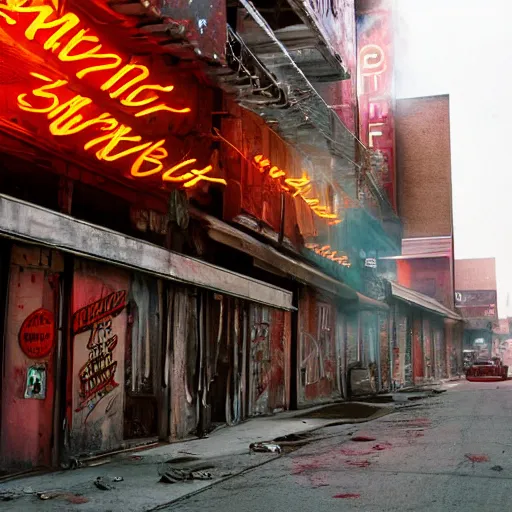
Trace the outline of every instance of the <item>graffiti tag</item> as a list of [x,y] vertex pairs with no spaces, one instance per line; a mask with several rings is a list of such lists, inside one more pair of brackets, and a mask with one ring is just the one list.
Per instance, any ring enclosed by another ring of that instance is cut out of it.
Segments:
[[88,361],[79,369],[80,392],[79,390],[80,403],[76,410],[78,412],[86,407],[92,408],[105,396],[119,385],[115,380],[115,374],[118,363],[114,358],[113,352],[118,343],[118,336],[113,331],[112,320],[126,307],[126,291],[117,291],[77,311],[73,317],[73,330],[75,335],[90,330],[90,336],[87,345],[89,352]]

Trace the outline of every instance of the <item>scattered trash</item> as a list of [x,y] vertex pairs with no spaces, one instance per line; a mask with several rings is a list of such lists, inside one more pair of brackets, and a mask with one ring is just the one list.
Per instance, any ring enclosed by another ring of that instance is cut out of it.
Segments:
[[134,460],[142,460],[143,458],[143,457],[138,455],[135,455],[131,456],[131,459]]
[[354,493],[345,493],[343,494],[338,494],[333,496],[333,498],[346,499],[355,499],[360,498],[360,494]]
[[171,484],[184,481],[188,479],[189,472],[184,471],[180,469],[169,469],[161,475],[160,482],[167,483]]
[[375,438],[370,436],[360,435],[358,436],[353,436],[351,440],[355,442],[369,442],[374,441],[377,439]]
[[33,494],[36,492],[30,487],[28,487],[23,489],[24,494]]
[[73,504],[79,504],[88,503],[89,499],[81,495],[67,492],[57,491],[47,492],[37,493],[40,500],[63,499]]
[[114,482],[120,482],[124,481],[124,478],[120,476],[118,477],[113,477],[112,480]]
[[280,454],[281,452],[281,448],[278,444],[261,442],[259,443],[251,443],[249,447],[250,452],[260,452],[275,453]]
[[97,477],[97,478],[94,482],[94,484],[98,489],[106,491],[112,489],[112,486],[107,483],[102,477]]
[[61,465],[60,465],[62,469],[70,469],[72,470],[80,468],[84,466],[83,462],[81,462],[78,458],[74,457],[70,457],[67,463],[61,463]]
[[42,493],[37,493],[38,498],[41,500],[48,500],[57,498],[62,496],[63,493],[61,492],[40,492]]
[[189,475],[190,479],[201,480],[211,480],[212,478],[212,474],[208,472],[204,471],[192,471]]
[[497,465],[490,468],[490,469],[494,471],[500,472],[503,471],[504,468],[501,466],[499,465]]
[[465,454],[465,457],[473,463],[487,462],[489,461],[489,457],[487,455],[483,454]]
[[204,471],[193,471],[181,469],[169,468],[161,474],[160,482],[167,483],[171,484],[181,482],[188,480],[212,480],[212,474],[208,472]]

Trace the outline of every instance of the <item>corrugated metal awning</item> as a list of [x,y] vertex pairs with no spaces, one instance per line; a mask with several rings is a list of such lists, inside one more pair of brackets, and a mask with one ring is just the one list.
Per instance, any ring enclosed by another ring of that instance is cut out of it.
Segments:
[[431,312],[453,320],[462,321],[462,318],[453,311],[447,308],[437,301],[432,298],[398,284],[394,282],[390,282],[391,290],[391,295],[395,298],[403,301]]
[[292,304],[293,297],[291,292],[233,272],[197,259],[188,257],[102,227],[93,225],[53,211],[0,194],[0,234],[19,240],[39,244],[69,253],[152,274],[158,277],[209,289],[281,309],[290,310],[295,309]]

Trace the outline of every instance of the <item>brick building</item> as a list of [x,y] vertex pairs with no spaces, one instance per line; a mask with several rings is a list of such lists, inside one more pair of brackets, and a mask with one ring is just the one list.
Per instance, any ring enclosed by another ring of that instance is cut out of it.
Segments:
[[[394,258],[397,262],[398,284],[411,290],[410,297],[416,297],[420,294],[433,299],[445,309],[454,312],[453,227],[450,137],[449,95],[418,98],[398,99],[396,104],[397,205],[398,213],[403,223],[402,251],[400,256]],[[413,309],[411,300],[408,307],[402,307],[399,324],[408,325],[403,330],[411,339],[405,343],[407,358],[410,362],[412,380],[417,381],[419,376],[429,377],[435,373],[433,366],[445,366],[447,375],[458,373],[462,360],[461,330],[459,316],[442,317],[441,308],[432,315],[432,302],[424,298]],[[443,357],[430,355],[435,344],[447,359],[442,362]],[[439,330],[444,331],[444,346],[438,342]]]

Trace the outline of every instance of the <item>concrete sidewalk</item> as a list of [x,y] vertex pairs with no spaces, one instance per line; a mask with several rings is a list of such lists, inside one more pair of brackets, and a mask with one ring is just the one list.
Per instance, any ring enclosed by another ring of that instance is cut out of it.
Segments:
[[[21,479],[0,484],[0,500],[12,493],[12,500],[2,502],[2,511],[66,511],[75,509],[88,512],[109,511],[116,512],[147,511],[164,506],[240,473],[274,460],[279,455],[268,453],[249,453],[249,443],[267,441],[293,433],[298,434],[340,423],[352,424],[370,421],[392,411],[393,407],[377,406],[376,414],[363,420],[310,419],[296,416],[304,414],[304,410],[281,413],[275,416],[252,419],[237,426],[218,429],[207,438],[163,445],[150,449],[116,455],[99,465],[26,477]],[[177,457],[198,457],[197,462],[211,467],[212,480],[194,480],[172,484],[160,483],[159,469],[166,467],[164,462]],[[100,476],[112,486],[112,490],[100,490],[93,483]],[[36,494],[43,492],[50,494],[57,491],[62,493],[47,500],[41,500]],[[123,481],[113,482],[114,477],[121,477]],[[315,410],[326,406],[310,409]]]

